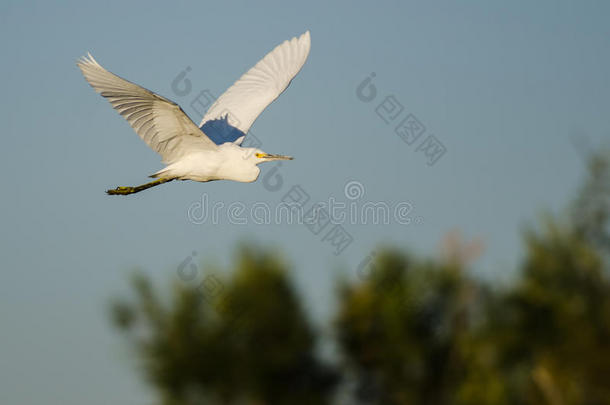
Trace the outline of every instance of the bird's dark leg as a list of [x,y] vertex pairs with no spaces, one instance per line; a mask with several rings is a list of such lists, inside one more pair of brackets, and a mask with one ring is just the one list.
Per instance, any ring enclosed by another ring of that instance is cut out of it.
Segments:
[[156,180],[139,186],[131,187],[118,187],[114,189],[105,191],[109,195],[126,195],[140,192],[149,188],[163,184],[170,181],[175,180],[172,178],[161,178]]

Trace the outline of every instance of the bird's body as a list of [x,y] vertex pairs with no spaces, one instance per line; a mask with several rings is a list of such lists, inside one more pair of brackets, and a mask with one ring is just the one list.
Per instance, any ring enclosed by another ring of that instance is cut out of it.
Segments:
[[256,180],[260,172],[257,160],[256,153],[261,153],[261,151],[254,148],[243,148],[230,142],[219,145],[218,149],[214,151],[203,150],[188,154],[151,176],[157,178],[173,178],[183,180],[191,180],[201,182],[205,182],[215,180],[231,180],[239,182],[252,182]]
[[89,55],[79,61],[78,65],[86,79],[96,91],[109,100],[112,105],[129,123],[138,134],[150,147],[161,155],[166,167],[152,175],[157,180],[137,187],[120,187],[108,191],[108,194],[131,194],[176,179],[203,182],[218,180],[231,180],[241,182],[254,182],[261,173],[258,164],[267,161],[293,159],[287,156],[268,154],[256,148],[240,147],[251,125],[262,111],[283,92],[306,61],[310,47],[310,36],[308,31],[298,38],[294,38],[279,45],[238,80],[213,104],[203,118],[198,128],[177,104],[159,95],[108,72]]

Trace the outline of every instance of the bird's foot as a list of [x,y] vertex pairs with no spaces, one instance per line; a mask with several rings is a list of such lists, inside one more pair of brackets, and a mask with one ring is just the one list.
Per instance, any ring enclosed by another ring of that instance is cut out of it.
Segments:
[[109,195],[127,195],[140,192],[149,188],[160,185],[173,180],[172,178],[160,178],[148,183],[139,186],[133,187],[118,187],[114,189],[108,190],[105,192]]
[[108,190],[105,192],[109,195],[126,195],[131,194],[135,192],[135,187],[126,187],[120,186],[114,189]]

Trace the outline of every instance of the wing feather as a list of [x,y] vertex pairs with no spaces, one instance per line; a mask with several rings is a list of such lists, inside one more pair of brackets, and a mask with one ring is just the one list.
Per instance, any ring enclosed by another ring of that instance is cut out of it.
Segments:
[[285,41],[270,52],[230,87],[225,93],[220,96],[207,112],[201,121],[200,128],[208,121],[222,119],[227,115],[229,124],[246,134],[259,114],[285,90],[304,64],[310,51],[310,35],[308,31],[298,37]]
[[191,152],[198,149],[209,150],[217,148],[216,144],[207,137],[184,112],[177,104],[155,93],[122,78],[105,69],[89,54],[76,62],[85,78],[94,89],[109,101],[113,108],[123,116],[139,136],[154,150],[161,155],[165,163],[170,163]]

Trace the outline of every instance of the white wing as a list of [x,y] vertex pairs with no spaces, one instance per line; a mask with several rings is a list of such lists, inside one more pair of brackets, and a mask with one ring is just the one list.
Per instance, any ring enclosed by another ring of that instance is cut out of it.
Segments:
[[85,78],[94,89],[104,97],[108,99],[112,106],[124,117],[139,136],[154,150],[161,155],[165,163],[170,163],[194,150],[218,148],[194,123],[177,104],[157,94],[124,79],[104,69],[89,53],[77,62]]
[[[228,116],[228,122],[246,134],[253,123],[266,107],[272,102],[285,90],[304,64],[310,51],[310,34],[308,30],[298,38],[285,41],[270,52],[238,80],[223,94],[215,102],[206,113],[201,122],[200,127],[208,121]],[[236,142],[241,143],[242,138]]]

